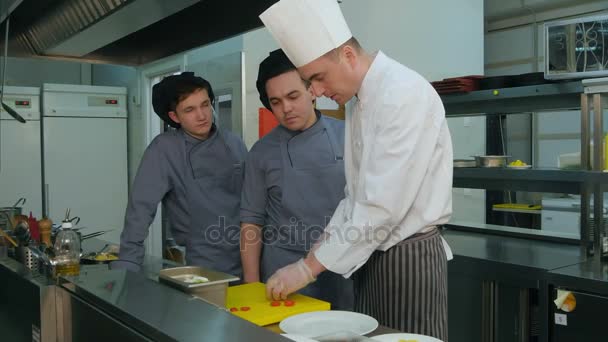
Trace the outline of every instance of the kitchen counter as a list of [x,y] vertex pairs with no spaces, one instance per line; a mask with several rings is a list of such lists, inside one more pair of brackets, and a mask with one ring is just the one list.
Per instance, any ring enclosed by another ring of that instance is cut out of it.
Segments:
[[531,285],[538,284],[538,280],[543,279],[546,272],[551,270],[584,262],[587,258],[582,253],[579,246],[567,244],[503,236],[454,230],[448,228],[441,232],[452,249],[455,259],[448,264],[450,272],[471,273],[482,274],[489,278],[513,281],[527,281]]
[[[195,341],[208,340],[289,341],[275,331],[260,327],[233,315],[224,309],[157,282],[158,274],[161,269],[177,265],[155,257],[146,257],[141,272],[137,273],[121,270],[109,270],[107,264],[91,265],[82,265],[79,276],[63,277],[58,282],[36,273],[31,273],[19,263],[11,259],[0,259],[0,273],[8,275],[1,282],[2,296],[11,307],[25,304],[30,310],[16,316],[7,306],[1,312],[0,326],[11,341],[29,341],[40,335],[42,341],[70,340],[75,341],[89,340],[92,335],[98,340],[114,340]],[[83,245],[84,252],[101,250],[105,244],[104,240],[89,239]],[[370,335],[398,332],[382,326]],[[42,315],[43,310],[53,315]],[[37,295],[28,295],[32,291]]]
[[148,279],[144,274],[131,272],[124,270],[102,270],[85,267],[77,277],[66,277],[67,282],[62,285],[75,296],[94,306],[130,328],[155,341],[199,341],[203,340],[218,341],[232,341],[237,340],[258,341],[286,341],[283,337],[239,318],[226,311],[206,302]]
[[526,239],[487,234],[467,232],[447,229],[442,232],[444,237],[450,245],[455,255],[462,257],[484,260],[502,264],[525,267],[542,270],[550,270],[585,261],[586,257],[582,254],[579,246],[574,245]]
[[608,262],[601,263],[595,258],[581,263],[565,267],[555,269],[548,272],[548,281],[552,284],[561,287],[572,289],[583,290],[602,295],[608,295]]
[[[146,257],[142,272],[136,273],[120,270],[108,270],[107,264],[82,266],[80,276],[65,278],[60,287],[44,276],[29,273],[22,265],[10,259],[0,259],[0,271],[20,281],[19,285],[13,281],[4,281],[2,291],[12,306],[20,302],[10,298],[15,286],[40,290],[40,295],[27,304],[33,308],[38,300],[41,308],[45,299],[56,295],[44,289],[59,288],[71,301],[72,312],[79,313],[69,316],[70,320],[83,331],[72,330],[72,338],[76,341],[79,333],[101,335],[112,330],[110,321],[114,321],[130,334],[143,340],[150,339],[165,341],[199,341],[203,337],[210,340],[234,340],[238,339],[272,341],[285,340],[282,336],[244,321],[217,307],[157,282],[158,273],[161,269],[177,265],[173,263],[156,257]],[[474,274],[482,278],[508,282],[522,286],[541,288],[546,287],[547,277],[559,282],[560,286],[584,287],[606,291],[608,279],[608,271],[585,260],[578,246],[446,229],[441,232],[452,248],[456,259],[449,263],[449,273]],[[33,326],[53,325],[54,321],[46,324],[40,316],[30,321],[20,318],[24,321],[15,341],[31,339]],[[90,239],[83,244],[84,252],[100,250],[105,244],[104,240]],[[84,312],[92,311],[97,319],[84,321]],[[42,329],[42,335],[48,336],[54,329]]]

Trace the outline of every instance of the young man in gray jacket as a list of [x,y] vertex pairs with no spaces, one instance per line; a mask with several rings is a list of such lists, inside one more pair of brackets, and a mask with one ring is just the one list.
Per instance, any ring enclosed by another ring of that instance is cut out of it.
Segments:
[[[304,257],[323,232],[327,221],[344,195],[345,182],[343,154],[344,150],[344,122],[323,115],[314,108],[314,97],[309,83],[301,79],[296,69],[282,50],[275,50],[260,65],[256,86],[262,103],[273,112],[280,124],[252,147],[247,159],[241,206],[242,244],[242,256],[245,282],[265,281],[277,270]],[[333,309],[351,310],[353,306],[353,282],[334,273],[328,272],[320,276],[318,280],[302,289],[300,293],[331,302]]]
[[146,149],[133,184],[126,212],[124,229],[121,236],[120,260],[113,263],[112,267],[124,267],[139,271],[144,259],[144,241],[148,234],[148,229],[154,218],[158,204],[162,202],[165,208],[164,214],[168,216],[172,234],[177,243],[186,247],[186,261],[188,265],[201,266],[241,277],[241,267],[239,249],[239,213],[244,161],[247,151],[241,139],[229,132],[219,130],[213,122],[213,91],[209,82],[188,71],[181,74],[167,77],[153,87],[152,101],[155,112],[168,124],[177,129],[163,133],[156,137]]

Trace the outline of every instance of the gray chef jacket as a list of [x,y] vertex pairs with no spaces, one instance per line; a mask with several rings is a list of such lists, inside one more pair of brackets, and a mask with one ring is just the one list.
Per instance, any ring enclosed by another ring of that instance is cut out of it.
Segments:
[[[344,122],[324,116],[317,112],[318,121],[305,131],[291,131],[282,126],[277,127],[253,146],[247,158],[240,213],[241,222],[255,224],[263,227],[263,245],[261,265],[261,278],[265,281],[278,269],[305,257],[311,246],[319,237],[344,194],[345,181],[343,156],[344,148]],[[352,282],[334,273],[324,272],[315,282],[299,292],[331,302],[334,308],[343,309],[351,309],[353,300]]]
[[[148,235],[149,227],[155,216],[158,204],[162,201],[165,207],[164,214],[168,216],[172,235],[178,244],[187,246],[187,251],[197,247],[189,244],[192,234],[192,216],[193,210],[200,212],[199,208],[193,208],[192,202],[197,202],[197,206],[204,206],[209,202],[207,197],[204,201],[192,201],[201,197],[203,192],[214,192],[214,189],[203,189],[196,182],[194,168],[199,169],[201,164],[214,169],[233,169],[237,163],[242,167],[247,151],[241,139],[230,132],[217,130],[213,125],[210,137],[204,141],[198,140],[180,129],[163,133],[156,137],[146,149],[134,180],[126,211],[124,228],[121,237],[120,260],[138,265],[143,264],[144,250],[144,241]],[[240,200],[240,182],[227,195]],[[226,212],[207,213],[207,215],[238,217],[238,210],[232,213]],[[231,159],[213,158],[219,154],[226,155],[229,150]],[[207,262],[206,266],[219,270],[223,267],[215,267]],[[205,145],[220,146],[211,150]],[[190,265],[196,260],[187,260]],[[224,259],[216,262],[223,263]]]

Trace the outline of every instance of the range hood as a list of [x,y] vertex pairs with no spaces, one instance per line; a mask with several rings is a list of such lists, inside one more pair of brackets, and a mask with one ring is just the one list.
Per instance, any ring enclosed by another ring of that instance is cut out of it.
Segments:
[[[258,15],[278,0],[3,0],[4,5],[0,9],[0,19],[4,23],[5,18],[10,14],[8,55],[14,57],[40,57],[128,65],[142,65],[181,52],[225,39],[262,26]],[[0,27],[0,39],[3,45],[5,25]]]

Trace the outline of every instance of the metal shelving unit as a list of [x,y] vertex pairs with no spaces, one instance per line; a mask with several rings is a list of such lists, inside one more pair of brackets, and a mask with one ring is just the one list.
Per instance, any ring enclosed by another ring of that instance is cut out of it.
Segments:
[[584,90],[582,81],[572,81],[568,82],[528,86],[476,91],[463,94],[453,94],[441,96],[446,112],[446,116],[451,117],[494,114],[507,114],[574,109],[579,109],[581,105],[581,95]]
[[[608,173],[603,172],[604,155],[602,151],[603,141],[603,111],[608,101],[605,97],[608,92],[608,78],[604,83],[596,81],[573,81],[540,85],[470,92],[466,94],[454,94],[442,96],[447,117],[514,114],[549,111],[574,110],[581,110],[581,170],[484,168],[454,168],[453,186],[460,188],[577,194],[581,195],[580,213],[581,221],[580,257],[583,258],[592,252],[600,254],[602,244],[604,221],[603,207],[604,192],[608,191]],[[526,329],[532,325],[530,317],[525,313],[531,310],[530,292],[535,290],[538,295],[538,315],[541,329],[539,341],[549,341],[549,310],[551,302],[546,280],[535,276],[536,285],[527,284],[519,281],[515,275],[509,275],[509,285],[512,281],[519,282],[516,286],[519,291],[520,311],[518,325]],[[468,224],[456,230],[489,231],[496,235],[517,237],[522,241],[533,239],[554,242],[577,243],[568,237],[561,237],[544,231],[483,224],[478,227]],[[496,278],[482,283],[482,306],[491,312],[497,313],[500,285],[505,279]],[[484,323],[492,332],[503,325],[510,326],[507,321]],[[485,248],[482,250],[497,252],[500,256],[505,252],[498,248]],[[519,253],[523,250],[515,248],[513,253]],[[577,263],[581,260],[572,258],[572,263]],[[594,148],[590,144],[592,136]],[[595,165],[591,165],[591,155]]]
[[608,173],[600,172],[579,170],[575,171],[566,171],[555,169],[539,169],[517,170],[505,168],[454,168],[454,174],[453,187],[464,188],[495,190],[525,191],[532,192],[545,192],[571,194],[581,194],[584,188],[590,185],[599,184],[604,188],[608,188]]
[[[518,170],[508,169],[454,168],[453,187],[493,190],[501,190],[581,194],[581,246],[588,255],[594,250],[601,251],[601,239],[605,234],[601,229],[603,225],[603,192],[608,191],[608,174],[602,172],[604,159],[601,148],[590,149],[591,136],[596,147],[603,146],[603,110],[608,102],[604,97],[608,92],[608,81],[596,80],[575,81],[489,90],[476,91],[464,94],[451,94],[441,96],[448,117],[483,115],[499,115],[535,112],[581,109],[581,164],[584,170],[568,171],[553,169],[540,169]],[[593,226],[593,240],[589,230],[592,216],[590,201],[592,193],[594,214],[598,219]],[[594,157],[594,166],[589,162],[592,153]]]

